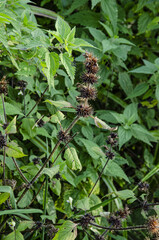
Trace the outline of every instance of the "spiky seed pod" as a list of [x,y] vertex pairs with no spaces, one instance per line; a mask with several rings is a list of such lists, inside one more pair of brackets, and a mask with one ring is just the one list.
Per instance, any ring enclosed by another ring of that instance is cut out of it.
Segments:
[[123,209],[121,209],[115,213],[118,214],[119,217],[123,219],[127,218],[130,214],[130,210],[127,206]]
[[78,97],[90,100],[95,100],[97,95],[97,92],[95,88],[90,86],[80,85],[79,86],[80,88],[79,93],[80,91],[80,96]]
[[34,158],[32,161],[34,164],[35,165],[40,163],[40,158]]
[[90,214],[88,213],[84,215],[80,220],[80,225],[84,228],[88,228],[88,226],[90,223],[90,222],[95,220],[95,218]]
[[97,73],[99,69],[98,67],[97,58],[93,56],[93,54],[86,52],[84,55],[86,59],[85,64],[84,62],[85,66],[87,73],[91,74],[89,73],[95,74]]
[[37,123],[38,127],[43,127],[45,123],[42,119],[38,120]]
[[88,116],[92,115],[93,111],[92,107],[90,105],[86,105],[83,104],[79,105],[76,107],[77,116],[82,117],[90,117]]
[[26,81],[22,80],[20,81],[18,81],[18,86],[19,86],[21,90],[25,90],[26,87],[28,83]]
[[4,130],[8,127],[9,123],[4,123],[2,127]]
[[140,182],[138,185],[138,187],[139,191],[143,192],[147,192],[149,189],[149,184],[146,182]]
[[81,79],[82,79],[84,83],[94,84],[97,83],[98,78],[95,74],[91,73],[83,73],[81,77]]
[[0,82],[0,94],[4,93],[2,94],[7,95],[8,91],[7,85],[6,76],[4,76]]
[[57,136],[59,140],[64,142],[68,142],[70,138],[70,135],[69,134],[65,134],[65,131],[61,130],[60,130]]
[[49,224],[48,227],[49,229],[47,234],[49,238],[49,239],[53,239],[55,235],[58,231],[58,229],[57,229],[51,224]]
[[6,146],[6,140],[5,136],[1,135],[1,132],[0,134],[0,149],[1,149]]
[[153,235],[155,234],[157,237],[159,233],[159,222],[157,218],[155,217],[151,217],[148,219],[148,223],[147,224],[149,232]]
[[109,217],[111,218],[107,219],[109,220],[107,221],[115,227],[118,228],[122,226],[120,217],[118,216],[113,215]]
[[17,181],[13,179],[9,180],[11,179],[5,179],[5,185],[7,185],[11,187],[13,189],[15,189],[17,182]]
[[114,158],[115,154],[109,150],[106,152],[106,154],[107,158],[112,160]]

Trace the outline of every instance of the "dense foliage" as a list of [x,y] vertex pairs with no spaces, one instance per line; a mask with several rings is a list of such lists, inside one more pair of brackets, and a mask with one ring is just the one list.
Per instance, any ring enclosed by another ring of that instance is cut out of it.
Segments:
[[27,239],[83,240],[94,239],[98,240],[111,239],[123,240],[130,239],[158,239],[159,227],[157,216],[159,212],[158,204],[159,190],[158,186],[159,154],[159,116],[158,112],[159,102],[159,61],[158,54],[159,4],[158,0],[140,0],[136,1],[126,0],[63,0],[59,1],[43,0],[36,1],[36,5],[28,0],[1,0],[0,5],[0,152],[0,172],[1,176],[0,193],[0,227],[1,239],[11,240],[16,239],[20,240]]

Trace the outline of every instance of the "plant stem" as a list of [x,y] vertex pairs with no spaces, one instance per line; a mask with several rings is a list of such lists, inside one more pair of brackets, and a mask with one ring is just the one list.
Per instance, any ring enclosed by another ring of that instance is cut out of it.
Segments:
[[97,180],[96,181],[89,194],[88,197],[90,197],[96,185],[100,179],[103,173],[105,168],[107,165],[109,161],[109,158],[108,158],[102,170],[99,175]]
[[[47,201],[48,187],[48,176],[46,176],[45,180],[46,178],[45,191],[44,204],[44,210],[43,214],[46,215],[46,207]],[[42,232],[42,240],[45,240],[45,227],[43,227]],[[45,224],[45,219],[44,222]]]
[[20,169],[15,159],[12,157],[12,159],[15,165],[17,170],[21,176],[24,181],[29,184],[29,182]]
[[34,197],[28,207],[32,204],[38,195],[44,185],[46,179],[44,179],[39,189]]
[[1,96],[3,106],[3,110],[5,123],[7,123],[7,120],[5,108],[4,97],[2,93]]
[[[24,196],[30,188],[39,177],[41,174],[43,170],[46,166],[49,161],[52,157],[55,151],[59,146],[61,142],[62,141],[58,141],[52,151],[49,156],[45,161],[42,167],[41,168],[31,181],[27,186],[26,188],[18,200],[17,203],[18,204],[19,202]],[[77,116],[71,123],[67,129],[66,129],[65,133],[68,133],[75,124],[79,119],[81,117]],[[52,165],[54,165],[54,164],[56,161],[54,161]],[[57,160],[57,158],[55,159]]]
[[47,90],[48,90],[49,86],[48,85],[44,91],[41,96],[36,103],[29,112],[30,113],[27,113],[26,117],[28,117],[35,108],[40,102]]
[[135,226],[131,226],[123,228],[122,227],[120,228],[107,227],[101,226],[97,224],[90,222],[90,225],[94,226],[98,228],[104,229],[112,231],[112,230],[117,231],[133,230],[137,230],[146,229],[149,227],[146,225],[141,225]]

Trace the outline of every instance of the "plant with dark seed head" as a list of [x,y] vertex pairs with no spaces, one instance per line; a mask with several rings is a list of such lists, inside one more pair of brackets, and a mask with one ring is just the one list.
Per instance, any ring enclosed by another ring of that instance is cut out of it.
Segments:
[[70,138],[70,135],[65,133],[65,131],[61,130],[59,131],[57,136],[60,141],[64,142],[68,142]]
[[0,94],[2,94],[7,95],[8,91],[7,85],[6,76],[3,76],[2,80],[0,82]]
[[35,158],[32,160],[34,164],[35,165],[40,163],[40,158]]
[[93,110],[91,106],[87,104],[88,105],[80,104],[82,105],[78,105],[76,108],[77,116],[82,117],[89,117],[91,114],[92,116]]
[[28,83],[26,81],[22,80],[20,80],[20,82],[19,80],[17,84],[20,88],[20,90],[24,91],[25,90]]
[[91,84],[93,84],[97,83],[98,78],[95,74],[91,73],[88,73],[86,72],[82,74],[81,79],[82,79],[84,83]]
[[146,182],[140,182],[138,185],[138,187],[139,191],[143,192],[147,192],[149,189],[149,184]]
[[80,98],[91,100],[95,100],[97,95],[97,90],[93,87],[91,86],[79,85],[80,89],[79,91],[80,93],[79,99]]
[[0,149],[1,149],[6,146],[6,140],[5,136],[0,133]]
[[88,226],[90,223],[90,222],[95,220],[95,218],[90,214],[88,213],[84,215],[80,220],[80,225],[84,228],[88,228]]
[[9,123],[4,123],[2,127],[4,130],[8,127]]
[[147,226],[150,233],[151,234],[157,236],[159,236],[159,220],[155,217],[150,217],[148,220]]
[[119,217],[123,219],[127,218],[130,214],[131,213],[129,208],[127,206],[123,209],[121,209],[116,212],[116,213]]
[[109,223],[113,226],[117,228],[121,227],[122,226],[120,217],[119,216],[111,215],[108,220]]
[[114,158],[115,154],[110,150],[106,151],[106,154],[107,158],[112,160]]

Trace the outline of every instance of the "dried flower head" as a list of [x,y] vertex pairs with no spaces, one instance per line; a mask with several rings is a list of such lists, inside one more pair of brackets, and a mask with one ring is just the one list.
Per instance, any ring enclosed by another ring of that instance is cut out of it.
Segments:
[[3,136],[0,132],[0,149],[1,149],[6,146],[6,140],[5,136]]
[[70,138],[70,135],[65,133],[65,131],[61,130],[60,130],[57,136],[59,140],[64,142],[68,142]]
[[149,232],[153,235],[154,235],[158,236],[159,234],[159,222],[157,218],[155,217],[151,217],[148,219],[148,223],[147,224]]
[[95,99],[97,95],[97,90],[93,87],[91,86],[79,85],[80,91],[79,89],[80,93],[80,96],[78,97],[91,100],[95,100]]
[[25,90],[26,87],[28,83],[26,81],[22,80],[20,81],[18,81],[18,86],[19,86],[21,90]]
[[17,182],[17,181],[13,179],[9,180],[11,179],[5,179],[5,185],[9,186],[13,189],[15,189]]
[[127,218],[130,214],[130,210],[127,206],[123,209],[121,209],[115,213],[118,214],[119,217],[123,219]]
[[80,117],[89,117],[93,112],[93,110],[91,106],[90,105],[86,105],[82,104],[80,105],[78,105],[76,109],[77,115]]
[[98,61],[96,57],[94,57],[92,53],[90,53],[86,52],[84,55],[86,59],[85,64],[84,62],[87,73],[89,73],[96,74],[98,71],[99,70],[97,61]]
[[84,83],[93,84],[97,83],[98,78],[95,74],[91,73],[83,73],[81,77],[81,79],[82,79]]
[[6,76],[3,76],[2,80],[0,82],[0,94],[4,93],[2,94],[7,95],[8,91],[7,85]]
[[88,213],[84,215],[80,220],[80,224],[83,228],[87,228],[90,223],[90,222],[95,220],[93,216],[90,214]]
[[40,158],[36,157],[38,158],[35,158],[32,160],[34,164],[35,165],[40,163]]
[[58,229],[57,229],[52,225],[54,224],[49,224],[48,227],[49,228],[48,231],[47,236],[48,234],[49,239],[53,239],[55,235],[58,231]]
[[149,189],[149,184],[146,182],[140,182],[138,185],[138,187],[139,191],[143,192],[147,192]]
[[106,154],[107,158],[112,160],[114,158],[115,154],[109,150],[106,152]]
[[114,227],[118,228],[122,226],[120,217],[119,216],[111,215],[109,219],[108,218],[108,222],[114,226]]

